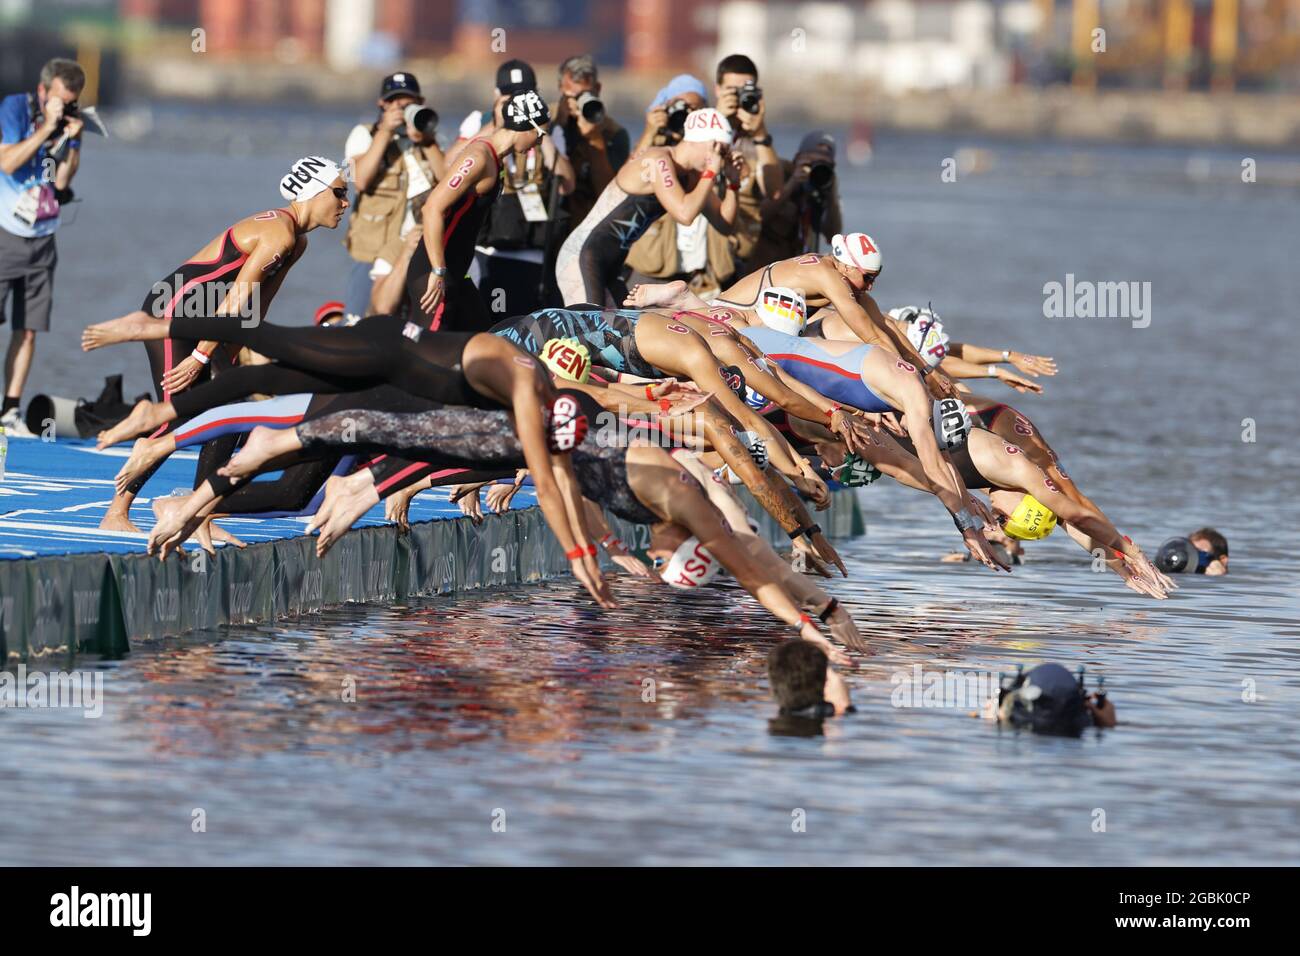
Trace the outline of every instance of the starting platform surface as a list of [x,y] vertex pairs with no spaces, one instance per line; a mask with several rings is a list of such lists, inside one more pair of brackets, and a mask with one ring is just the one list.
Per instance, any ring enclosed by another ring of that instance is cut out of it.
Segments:
[[[114,477],[130,452],[128,443],[98,452],[92,439],[48,441],[10,438],[6,474],[0,485],[0,560],[92,553],[142,553],[155,520],[152,500],[192,486],[198,454],[196,450],[180,450],[165,461],[133,504],[130,517],[141,533],[100,530],[99,525],[113,496]],[[221,526],[248,544],[298,537],[305,533],[308,518],[228,518],[221,519]],[[410,522],[462,517],[462,511],[443,494],[426,493],[415,497],[410,506]],[[537,502],[531,486],[526,486],[513,498],[512,509],[529,508]],[[357,522],[358,528],[386,524],[382,503]]]

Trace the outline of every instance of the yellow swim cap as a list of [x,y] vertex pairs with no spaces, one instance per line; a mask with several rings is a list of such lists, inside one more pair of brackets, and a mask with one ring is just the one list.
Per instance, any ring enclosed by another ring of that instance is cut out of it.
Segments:
[[590,354],[586,346],[572,338],[555,338],[547,341],[543,346],[539,357],[548,368],[557,376],[563,379],[584,383],[588,381],[591,368]]
[[1055,514],[1048,508],[1029,494],[1025,494],[1022,500],[1003,525],[1003,529],[1008,536],[1022,540],[1034,540],[1046,537],[1055,528],[1057,521]]

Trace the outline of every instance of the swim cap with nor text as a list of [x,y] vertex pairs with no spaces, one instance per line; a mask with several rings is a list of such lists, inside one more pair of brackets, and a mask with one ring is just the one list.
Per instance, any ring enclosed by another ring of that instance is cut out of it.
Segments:
[[334,181],[344,175],[340,167],[331,160],[318,156],[306,156],[294,163],[289,173],[280,182],[280,193],[286,201],[307,201],[329,188]]
[[806,327],[807,310],[805,298],[799,291],[792,288],[777,286],[770,286],[762,291],[755,305],[755,313],[765,326],[781,333],[797,336],[802,335]]
[[1019,504],[1003,524],[1003,530],[1008,536],[1021,540],[1035,540],[1044,538],[1050,534],[1057,524],[1057,519],[1054,513],[1030,494],[1025,494]]

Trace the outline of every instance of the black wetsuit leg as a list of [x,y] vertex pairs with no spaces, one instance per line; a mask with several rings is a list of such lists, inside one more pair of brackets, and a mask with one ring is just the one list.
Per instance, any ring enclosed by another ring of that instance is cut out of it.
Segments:
[[238,343],[295,368],[319,374],[345,376],[363,380],[379,379],[428,400],[478,407],[498,406],[475,391],[466,381],[461,366],[463,350],[474,333],[430,333],[395,316],[373,316],[352,327],[286,327],[264,322],[251,326],[227,319],[179,318],[172,320],[172,334],[197,335],[202,339]]
[[[304,511],[343,458],[341,454],[335,453],[318,458],[297,462],[285,468],[281,476],[275,480],[249,482],[220,495],[223,499],[218,509],[221,513],[236,514],[257,514],[271,512],[300,513]],[[220,494],[220,487],[230,488],[230,481],[219,476],[213,476],[213,489]]]

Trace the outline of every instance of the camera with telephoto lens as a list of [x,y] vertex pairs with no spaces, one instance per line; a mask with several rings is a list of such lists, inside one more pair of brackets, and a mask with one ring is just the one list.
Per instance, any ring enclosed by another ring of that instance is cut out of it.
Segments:
[[418,131],[427,138],[432,138],[436,133],[438,121],[438,115],[435,110],[424,104],[411,103],[406,106],[403,111],[404,120],[409,127]]
[[576,98],[576,103],[584,118],[589,122],[594,124],[599,123],[604,119],[605,113],[604,104],[595,93],[588,90],[579,94]]
[[66,127],[69,120],[79,116],[79,107],[77,101],[65,104],[61,117],[56,127],[56,133],[62,133]]
[[738,89],[739,108],[750,114],[758,114],[762,98],[762,91],[754,80],[748,80]]
[[687,116],[692,110],[688,102],[680,98],[667,105],[667,114],[666,127],[667,131],[679,137],[683,132]]
[[817,162],[810,164],[808,179],[809,184],[813,192],[820,194],[826,192],[834,182],[835,172],[833,164],[825,162]]

